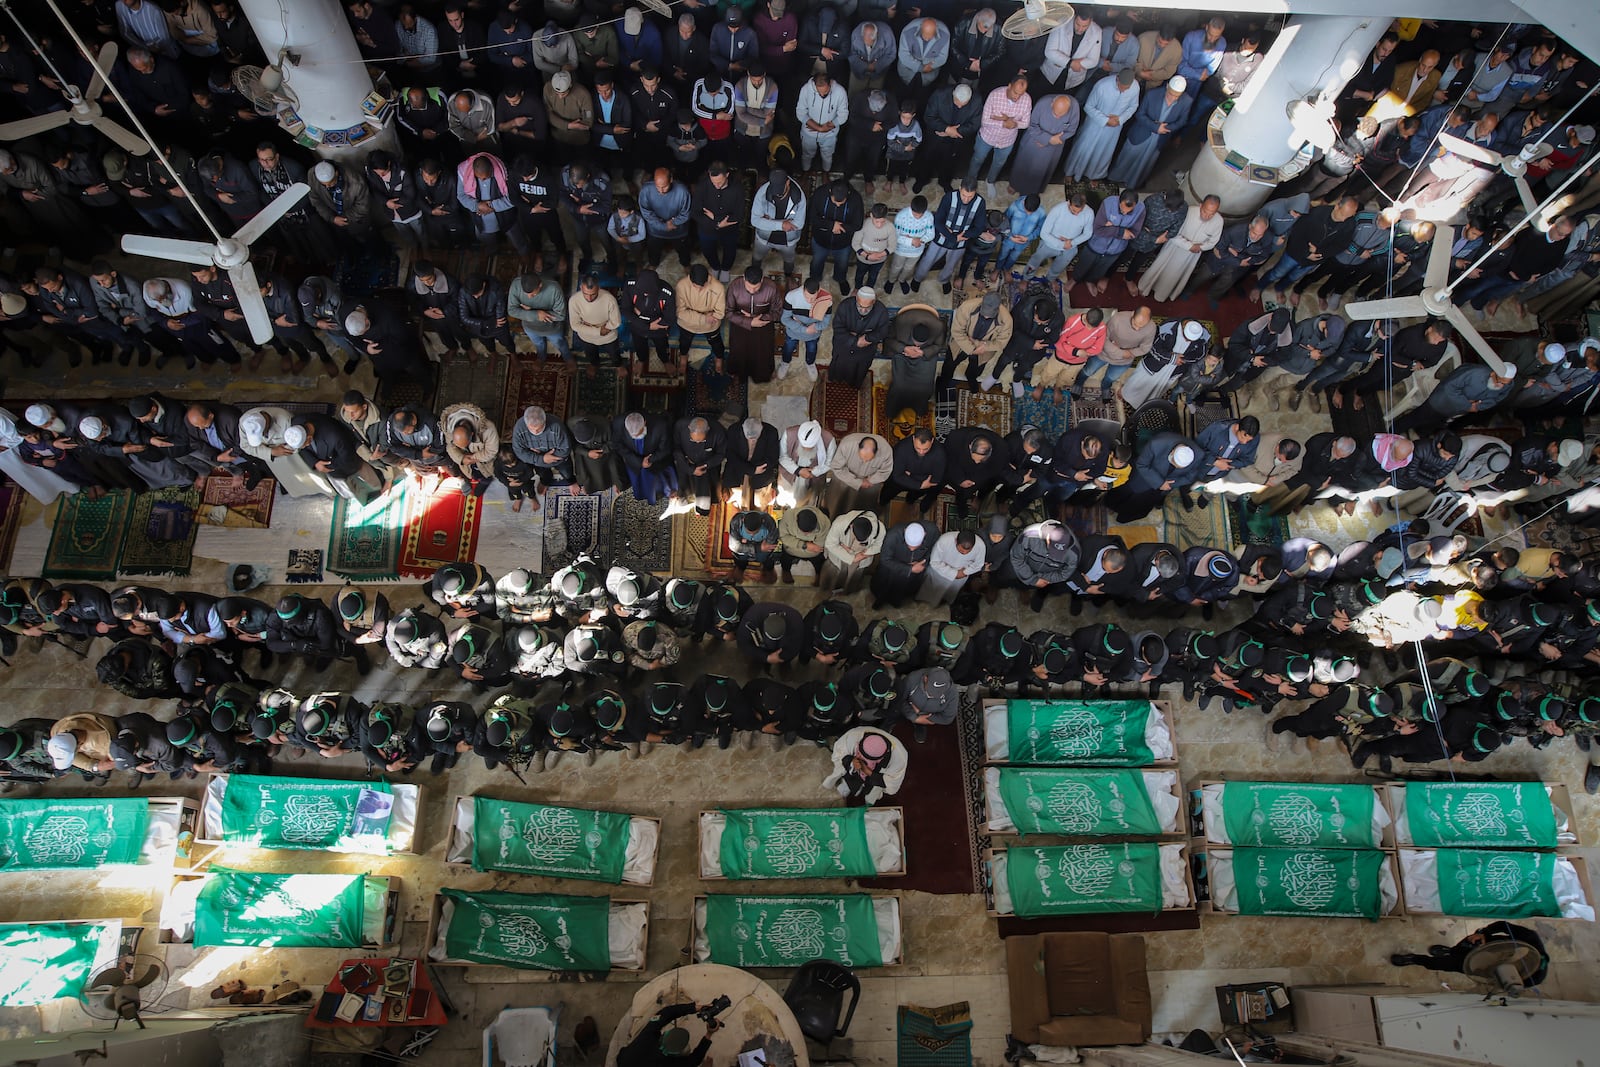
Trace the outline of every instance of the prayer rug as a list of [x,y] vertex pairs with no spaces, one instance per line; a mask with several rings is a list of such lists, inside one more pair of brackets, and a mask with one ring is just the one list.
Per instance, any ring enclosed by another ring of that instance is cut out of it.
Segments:
[[973,1023],[968,1002],[964,1001],[933,1008],[922,1007],[915,1005],[899,1005],[897,1009],[897,1067],[968,1067],[972,1064],[971,1033]]
[[9,568],[11,557],[15,544],[23,508],[27,494],[13,483],[0,486],[0,567]]
[[1008,391],[978,392],[962,389],[958,398],[958,425],[964,427],[985,427],[1004,437],[1012,431],[1013,399]]
[[472,560],[480,531],[480,498],[474,494],[461,492],[458,479],[444,479],[436,486],[431,494],[408,493],[404,534],[401,541],[398,570],[402,578],[427,579],[440,567],[455,562]]
[[569,563],[578,555],[585,554],[597,557],[601,554],[602,542],[601,510],[603,494],[574,495],[552,492],[546,496],[544,528],[544,554],[546,570],[552,572]]
[[323,568],[324,553],[322,549],[290,549],[287,558],[285,576],[286,582],[293,584],[308,584],[321,583],[324,577]]
[[446,357],[439,365],[436,402],[438,411],[457,403],[470,403],[476,405],[492,418],[499,412],[507,397],[508,366],[515,361],[498,350],[489,357],[469,360],[464,356]]
[[958,421],[958,393],[962,392],[954,385],[936,391],[934,402],[934,430],[937,437],[942,441],[960,425]]
[[[904,808],[908,873],[903,877],[861,880],[864,889],[912,890],[945,895],[975,893],[979,850],[988,846],[987,836],[978,837],[983,800],[979,780],[983,754],[981,714],[975,701],[965,701],[952,725],[929,727],[925,744],[913,741],[911,724],[901,721],[891,731],[913,754],[903,785],[892,801]],[[959,788],[951,788],[953,782],[962,783]]]
[[[1271,515],[1267,510],[1250,506],[1245,497],[1230,495],[1221,499],[1226,501],[1233,529],[1237,532],[1244,545],[1280,547],[1290,536],[1288,520],[1284,517]],[[1218,506],[1218,502],[1213,502],[1213,507]]]
[[625,413],[625,374],[621,367],[601,367],[591,376],[586,367],[573,373],[574,384],[570,415],[585,415],[606,420]]
[[45,578],[87,580],[110,580],[116,577],[133,504],[133,494],[126,489],[107,493],[96,500],[91,500],[85,491],[60,498],[42,572]]
[[363,505],[340,496],[335,499],[327,557],[327,569],[340,576],[353,580],[394,580],[399,577],[398,562],[401,532],[404,526],[408,490],[402,479],[386,494]]
[[1055,402],[1047,392],[1044,399],[1034,400],[1030,391],[1025,391],[1022,397],[1014,401],[1013,422],[1016,427],[1034,427],[1045,433],[1052,443],[1071,427],[1073,420],[1069,405]]
[[698,368],[709,352],[700,340],[691,348],[690,365],[686,375],[685,400],[685,412],[689,415],[701,415],[713,420],[720,418],[725,411],[737,411],[741,418],[748,410],[748,387],[745,379],[724,374],[706,373]]
[[[1002,278],[999,291],[1008,308],[1014,308],[1017,302],[1025,293],[1031,284],[1028,275],[1021,270],[1026,261],[1024,259]],[[1052,279],[1040,283],[1051,290],[1064,310],[1067,306],[1067,292],[1059,279]],[[1018,278],[1010,277],[1012,273],[1021,274]]]
[[945,494],[936,499],[934,514],[931,516],[940,530],[947,532],[963,530],[979,531],[985,524],[981,510],[974,501],[970,506],[968,514],[964,517],[957,514],[953,496]]
[[396,286],[399,268],[399,257],[393,249],[383,242],[378,242],[376,246],[352,241],[344,245],[345,251],[339,263],[338,278],[341,295],[351,303],[378,290]]
[[200,501],[200,494],[190,487],[170,487],[137,495],[134,501],[119,569],[123,573],[134,575],[186,575],[190,572],[197,529],[195,513]]
[[1204,508],[1185,509],[1177,492],[1172,492],[1165,498],[1160,512],[1166,541],[1176,545],[1181,551],[1195,546],[1231,550],[1236,544],[1231,530],[1227,506],[1214,502]]
[[630,491],[616,493],[611,505],[610,532],[610,562],[639,571],[667,573],[672,567],[672,519],[664,517],[670,500],[664,497],[654,505],[639,501]]
[[673,519],[673,574],[687,576],[691,574],[708,576],[732,567],[734,561],[727,545],[727,530],[730,519],[737,509],[725,503],[712,504],[710,514],[703,516],[692,510]]
[[1100,420],[1122,422],[1122,403],[1114,398],[1095,399],[1081,398],[1073,398],[1069,404],[1068,426],[1076,426],[1087,420]]
[[912,424],[897,429],[892,420],[895,413],[886,412],[885,407],[889,388],[889,384],[873,384],[872,389],[872,421],[873,431],[894,443],[910,435],[917,427],[925,427],[931,431],[935,429],[934,419],[931,412],[926,412]]
[[1105,535],[1110,527],[1110,514],[1104,506],[1099,504],[1078,506],[1069,504],[1066,511],[1065,524],[1080,538],[1095,535]]
[[[252,490],[246,490],[244,478],[213,474],[206,480],[201,499],[202,509],[199,515],[200,521],[219,525],[252,528],[269,528],[277,491],[276,479],[265,478]],[[224,513],[220,522],[216,521],[219,507]]]
[[1110,525],[1105,532],[1110,535],[1119,536],[1127,547],[1131,548],[1140,544],[1153,544],[1158,543],[1162,540],[1160,531],[1156,527],[1145,525]]
[[378,385],[375,399],[384,410],[393,410],[411,403],[430,410],[436,409],[432,402],[434,379],[434,373],[431,367],[417,377],[397,381],[393,379]]
[[844,383],[825,379],[812,397],[812,418],[822,423],[824,428],[839,438],[869,429],[868,401],[872,394],[872,379],[870,373],[862,387],[857,388]]
[[[534,358],[520,355],[509,361],[503,402],[499,405],[502,440],[508,440],[524,410],[535,405],[544,408],[550,418],[564,420],[568,414],[573,376],[558,358],[542,364]],[[496,410],[486,406],[485,412]]]
[[1551,513],[1533,521],[1522,529],[1528,547],[1544,548],[1570,551],[1589,556],[1600,541],[1600,532],[1587,527],[1579,527],[1567,521],[1558,513]]

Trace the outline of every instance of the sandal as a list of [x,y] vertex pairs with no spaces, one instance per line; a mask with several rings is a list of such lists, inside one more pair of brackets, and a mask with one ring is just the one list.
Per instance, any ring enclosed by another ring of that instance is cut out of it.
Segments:
[[239,1005],[260,1005],[265,997],[264,991],[259,989],[249,989],[232,994],[228,999],[230,1004]]
[[228,998],[245,990],[246,986],[242,980],[235,979],[224,983],[213,989],[210,994],[211,999],[215,1000]]

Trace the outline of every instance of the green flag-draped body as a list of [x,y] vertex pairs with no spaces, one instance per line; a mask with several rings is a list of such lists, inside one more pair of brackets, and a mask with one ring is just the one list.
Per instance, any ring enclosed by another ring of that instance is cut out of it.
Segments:
[[1436,852],[1436,866],[1441,912],[1447,915],[1507,919],[1561,915],[1552,885],[1556,855],[1548,853],[1443,849]]
[[1237,847],[1233,851],[1233,868],[1240,914],[1268,916],[1307,916],[1379,918],[1383,911],[1379,874],[1387,858],[1383,852],[1353,850]]
[[1010,893],[1013,913],[1020,917],[1123,912],[1155,913],[1163,907],[1159,844],[1132,842],[1041,847],[1014,847],[1006,850],[1006,883]]
[[279,874],[248,872],[212,866],[198,898],[194,926],[195,946],[242,945],[265,947],[359,947],[363,941],[366,885],[365,875]]
[[627,814],[497,800],[485,797],[474,797],[473,868],[480,871],[497,871],[588,880],[619,884],[623,879],[631,819]]
[[107,932],[107,925],[102,923],[38,923],[26,925],[0,926],[0,1007],[16,1007],[42,1004],[60,998],[77,998],[89,980],[99,947]]
[[869,877],[877,874],[866,839],[865,808],[839,809],[750,809],[722,811],[726,820],[721,838],[720,865],[723,876],[739,879]]
[[1144,737],[1151,710],[1149,701],[1077,701],[1007,700],[1009,762],[1016,764],[1070,765],[1147,766],[1155,761]]
[[446,936],[446,952],[450,958],[529,969],[564,971],[604,971],[610,969],[609,928],[610,902],[609,898],[545,894],[520,894],[500,892],[464,892],[445,888],[441,893],[455,905]]
[[1339,848],[1367,849],[1380,847],[1372,831],[1374,796],[1372,786],[1304,783],[1228,782],[1222,791],[1224,821],[1230,841],[1237,846]]
[[370,783],[230,774],[222,802],[222,839],[227,842],[277,850],[335,850],[385,852],[393,798],[391,788],[383,782]]
[[1005,767],[998,769],[999,790],[1006,810],[1019,834],[1049,834],[1073,836],[1115,837],[1160,835],[1163,831],[1145,786],[1143,774],[1136,770],[1066,769],[1028,769]]
[[829,959],[848,967],[875,967],[883,964],[872,898],[866,894],[756,897],[719,894],[706,897],[705,931],[712,962],[744,967],[797,967],[813,959]]
[[0,869],[92,869],[107,865],[138,863],[144,845],[148,826],[148,800],[141,798],[14,800],[0,801]]
[[1558,844],[1555,816],[1545,785],[1538,782],[1415,782],[1405,785],[1405,806],[1412,842],[1421,847],[1500,848],[1553,848]]

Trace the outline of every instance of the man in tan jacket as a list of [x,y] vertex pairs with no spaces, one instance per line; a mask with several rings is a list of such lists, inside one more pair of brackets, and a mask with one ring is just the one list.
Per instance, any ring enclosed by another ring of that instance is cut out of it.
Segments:
[[1395,117],[1417,115],[1434,104],[1441,76],[1438,66],[1441,57],[1438,51],[1430,49],[1422,53],[1417,60],[1397,66],[1388,92],[1379,96],[1366,114],[1381,122]]
[[456,464],[463,478],[462,495],[469,493],[482,497],[494,480],[494,464],[499,448],[499,435],[496,426],[481,408],[468,402],[448,406],[440,415],[441,426],[446,438],[447,453]]
[[551,138],[560,143],[575,146],[585,146],[589,143],[595,108],[593,94],[582,84],[575,84],[571,72],[557,71],[545,86],[542,93]]
[[992,292],[965,300],[955,311],[952,320],[949,353],[940,374],[939,388],[944,388],[954,381],[958,364],[965,362],[963,376],[970,387],[976,389],[981,378],[992,386],[991,371],[1013,335],[1013,322],[1011,313],[997,293]]
[[685,356],[694,339],[704,337],[711,354],[709,366],[701,366],[702,373],[724,374],[725,349],[722,338],[722,325],[726,312],[726,291],[724,285],[713,276],[705,264],[695,263],[674,287],[680,350]]
[[618,330],[621,324],[620,307],[614,295],[601,288],[597,276],[590,274],[582,278],[578,292],[570,297],[568,303],[568,322],[572,330],[574,347],[581,347],[589,357],[588,373],[592,375],[604,352],[608,363],[615,362],[618,350]]
[[1133,67],[1137,77],[1146,89],[1164,86],[1176,73],[1182,57],[1182,47],[1176,31],[1169,25],[1164,24],[1158,29],[1145,31],[1138,36],[1138,51]]
[[111,757],[110,745],[117,728],[114,720],[107,716],[91,713],[79,713],[64,717],[53,725],[47,749],[58,772],[75,770],[87,781],[102,785],[109,781],[110,773],[116,766]]

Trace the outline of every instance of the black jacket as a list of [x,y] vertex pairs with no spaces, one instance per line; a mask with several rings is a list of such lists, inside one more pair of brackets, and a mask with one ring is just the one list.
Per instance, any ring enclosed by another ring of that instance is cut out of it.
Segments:
[[672,445],[669,423],[661,416],[645,413],[646,425],[643,437],[643,453],[637,450],[625,426],[626,416],[620,415],[614,418],[611,425],[611,439],[613,449],[628,469],[635,472],[641,470],[644,459],[650,458],[652,470],[660,471],[671,461]]
[[310,428],[312,436],[303,450],[313,468],[318,462],[329,461],[330,467],[325,473],[337,478],[347,478],[356,475],[362,468],[364,461],[360,454],[361,441],[349,427],[331,415],[312,413],[294,417],[293,424]]
[[[862,196],[852,188],[848,189],[844,204],[836,204],[832,199],[829,185],[822,185],[812,194],[808,210],[808,219],[814,246],[822,249],[833,250],[849,246],[854,235],[863,226],[864,214]],[[840,224],[840,232],[834,232],[835,223]]]

